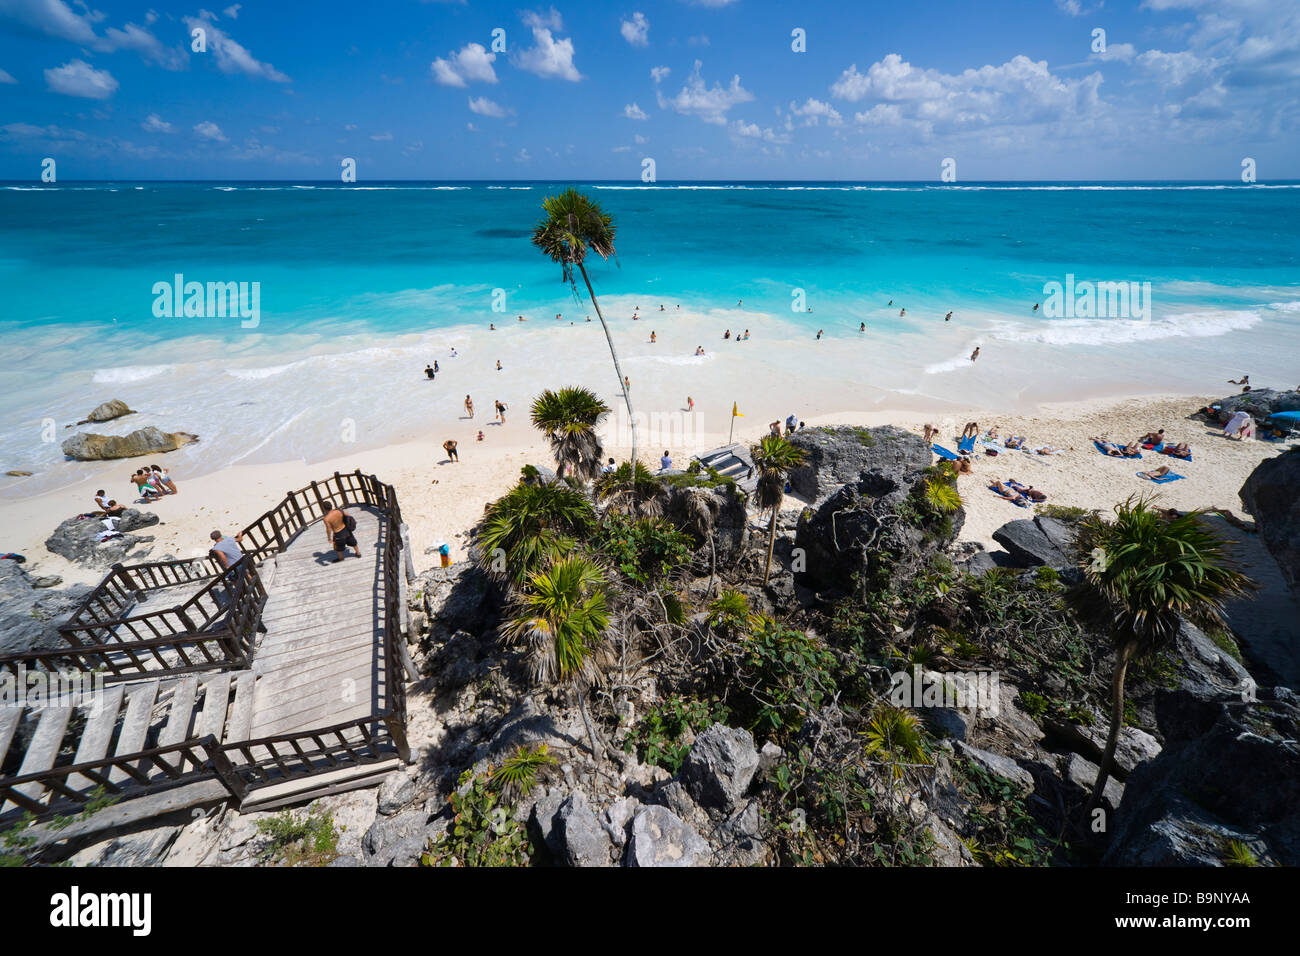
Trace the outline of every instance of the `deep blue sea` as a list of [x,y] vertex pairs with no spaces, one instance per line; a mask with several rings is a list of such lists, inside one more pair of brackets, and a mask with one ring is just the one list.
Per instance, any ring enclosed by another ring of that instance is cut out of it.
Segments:
[[[1202,183],[522,183],[0,183],[0,357],[0,467],[27,467],[61,459],[55,443],[39,441],[43,422],[63,426],[121,391],[166,383],[173,421],[255,384],[265,394],[282,377],[283,401],[304,387],[281,373],[306,358],[326,364],[311,380],[323,393],[365,370],[357,351],[460,326],[590,313],[529,241],[544,195],[572,184],[588,190],[616,219],[618,261],[591,266],[592,281],[616,322],[678,304],[696,311],[742,307],[810,331],[825,327],[840,335],[866,321],[877,353],[890,355],[900,393],[926,392],[947,371],[961,366],[969,342],[1048,348],[1069,369],[1071,350],[1093,364],[1159,355],[1171,368],[1156,385],[1174,386],[1179,354],[1195,365],[1222,359],[1226,370],[1293,386],[1300,378],[1294,329],[1300,314],[1300,184]],[[1150,283],[1151,313],[1142,320],[1087,315],[1064,318],[1031,311],[1048,283],[1069,277],[1082,281]],[[235,317],[157,315],[155,286],[180,274],[188,281],[258,283],[260,311],[255,329]],[[279,426],[274,401],[247,426],[261,436]],[[261,454],[300,452],[291,441]],[[917,348],[933,332],[933,348]]]

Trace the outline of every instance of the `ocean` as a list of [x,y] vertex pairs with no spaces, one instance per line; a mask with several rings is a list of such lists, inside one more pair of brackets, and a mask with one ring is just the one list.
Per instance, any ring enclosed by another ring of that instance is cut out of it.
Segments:
[[[529,243],[545,195],[572,184],[587,190],[616,218],[618,261],[589,264],[590,277],[617,335],[628,334],[632,310],[668,329],[682,307],[696,329],[755,326],[793,340],[819,330],[863,353],[845,373],[871,387],[871,405],[911,396],[996,398],[999,381],[971,376],[970,348],[982,348],[979,373],[1001,360],[1001,381],[1038,400],[1071,397],[1091,377],[1117,393],[1232,390],[1221,382],[1248,371],[1254,384],[1293,387],[1300,381],[1300,183],[655,183],[462,182],[458,183],[6,183],[0,184],[0,332],[0,469],[37,470],[59,484],[87,473],[58,451],[70,425],[107,398],[121,397],[142,413],[99,430],[118,433],[147,424],[200,433],[204,442],[177,454],[194,468],[329,456],[321,432],[333,434],[347,402],[367,444],[379,444],[418,433],[422,413],[386,399],[402,381],[491,323],[514,336],[520,313],[531,322],[511,361],[561,371],[568,356],[601,354],[603,336],[549,343],[541,323],[583,322],[592,309],[562,284],[560,271]],[[235,283],[257,292],[257,313],[174,315],[176,277],[185,283]],[[1089,297],[1087,283],[1107,283],[1111,293]],[[31,494],[26,481],[0,494]]]

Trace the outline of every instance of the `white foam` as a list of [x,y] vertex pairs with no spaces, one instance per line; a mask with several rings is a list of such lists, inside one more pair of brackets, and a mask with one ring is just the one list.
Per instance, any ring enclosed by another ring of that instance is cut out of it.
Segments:
[[130,366],[95,370],[93,377],[93,381],[98,384],[118,384],[135,382],[154,377],[175,368],[171,365],[154,365],[152,366]]
[[998,323],[990,330],[994,337],[1002,341],[1056,345],[1097,345],[1120,344],[1180,337],[1210,337],[1223,335],[1257,325],[1263,319],[1257,311],[1206,310],[1197,312],[1178,313],[1151,320],[1119,319],[1047,319],[1026,323]]

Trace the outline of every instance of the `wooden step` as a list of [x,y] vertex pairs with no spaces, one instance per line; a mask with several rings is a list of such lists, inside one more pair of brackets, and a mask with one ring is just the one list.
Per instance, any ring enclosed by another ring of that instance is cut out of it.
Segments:
[[250,671],[240,672],[236,680],[235,696],[226,733],[223,742],[234,742],[248,740],[253,720],[254,702],[256,694],[256,675]]
[[0,710],[0,764],[4,760],[17,728],[26,709],[20,706],[2,706]]
[[224,739],[225,725],[229,704],[229,696],[232,679],[230,672],[223,672],[208,679],[204,685],[204,704],[196,732],[196,736],[201,738],[210,734],[220,741]]
[[167,721],[158,737],[158,746],[163,747],[179,744],[189,738],[189,731],[193,715],[199,679],[195,676],[188,676],[181,680],[175,690],[172,697]]
[[[109,687],[96,696],[95,703],[87,708],[87,722],[82,732],[74,762],[79,764],[97,761],[106,756],[117,722],[125,690],[124,685],[118,684]],[[69,786],[75,790],[94,789],[94,782],[80,774],[73,774],[68,779]]]
[[327,795],[380,784],[387,775],[403,766],[397,756],[386,760],[368,764],[349,766],[313,775],[253,789],[246,795],[239,808],[241,813],[269,810]]
[[[18,776],[42,772],[52,768],[59,754],[65,733],[74,708],[70,707],[46,707],[40,714],[37,726],[18,772]],[[31,798],[38,799],[45,791],[44,787],[36,783],[19,786],[18,791]],[[5,806],[0,812],[10,808]]]
[[[159,691],[159,681],[149,681],[135,686],[128,695],[127,709],[118,738],[114,756],[121,756],[137,752],[143,749],[150,725],[152,721],[154,705]],[[124,771],[115,768],[110,771],[109,778],[113,783],[120,783],[131,778]]]

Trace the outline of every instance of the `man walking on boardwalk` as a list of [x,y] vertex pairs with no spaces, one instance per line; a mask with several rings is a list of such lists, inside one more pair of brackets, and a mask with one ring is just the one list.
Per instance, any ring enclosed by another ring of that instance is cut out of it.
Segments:
[[337,555],[336,561],[342,561],[346,556],[346,547],[351,546],[356,552],[356,557],[361,558],[360,549],[355,535],[356,521],[354,517],[347,515],[341,510],[335,507],[332,501],[326,501],[323,506],[325,511],[323,520],[327,533],[327,537]]

